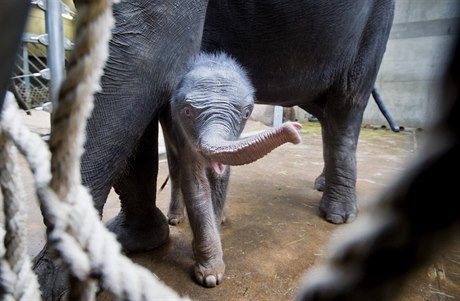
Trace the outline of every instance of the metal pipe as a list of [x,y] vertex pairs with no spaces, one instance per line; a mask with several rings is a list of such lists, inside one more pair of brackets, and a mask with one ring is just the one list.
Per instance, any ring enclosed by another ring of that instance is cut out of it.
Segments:
[[[24,45],[23,48],[22,56],[23,68],[23,74],[30,74],[29,64],[28,51],[27,45]],[[30,79],[29,77],[25,77],[24,80],[24,95],[27,100],[31,99],[30,98],[31,88]]]
[[62,12],[62,4],[60,0],[47,0],[46,19],[46,28],[48,35],[48,45],[47,60],[50,71],[49,94],[49,99],[55,108],[57,104],[59,89],[63,79],[64,75],[65,62],[64,43],[63,22],[61,14]]
[[274,106],[273,126],[273,127],[277,127],[281,126],[281,125],[283,121],[283,107],[279,106]]

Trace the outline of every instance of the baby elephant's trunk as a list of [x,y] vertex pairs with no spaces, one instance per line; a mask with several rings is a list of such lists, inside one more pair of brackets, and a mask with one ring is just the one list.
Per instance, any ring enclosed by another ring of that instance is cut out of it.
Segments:
[[197,150],[204,155],[220,163],[228,165],[242,165],[251,163],[265,156],[274,149],[283,144],[289,142],[295,144],[301,143],[301,139],[298,131],[301,127],[300,123],[292,122],[286,122],[279,127],[270,129],[261,133],[238,140],[234,141],[222,140],[216,140],[215,137],[204,137]]

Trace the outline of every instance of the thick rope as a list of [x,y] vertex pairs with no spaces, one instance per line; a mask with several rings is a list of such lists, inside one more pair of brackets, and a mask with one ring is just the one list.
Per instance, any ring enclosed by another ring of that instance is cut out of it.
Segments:
[[78,10],[76,26],[76,39],[72,57],[69,64],[65,79],[61,86],[58,103],[52,114],[51,126],[52,130],[49,143],[52,154],[51,168],[52,174],[51,187],[56,191],[57,195],[65,201],[72,202],[72,195],[71,190],[75,183],[81,183],[80,170],[80,158],[82,154],[85,137],[86,122],[93,108],[93,94],[100,90],[99,80],[103,72],[103,68],[108,55],[108,43],[111,37],[111,30],[114,24],[111,7],[111,1],[106,0],[82,2],[78,6]]
[[59,256],[59,262],[67,268],[71,275],[72,282],[70,295],[73,300],[94,300],[95,280],[105,289],[112,293],[116,300],[180,300],[180,296],[155,278],[151,272],[133,263],[126,257],[121,254],[121,248],[113,233],[109,232],[101,222],[99,216],[94,207],[91,196],[81,184],[80,171],[80,159],[83,149],[86,121],[91,112],[93,95],[99,88],[99,79],[108,54],[108,43],[114,22],[111,9],[111,2],[106,0],[82,2],[78,5],[77,39],[75,44],[74,57],[71,61],[66,78],[60,89],[59,102],[53,113],[50,147],[51,155],[46,144],[37,136],[31,133],[22,123],[17,109],[11,99],[7,99],[4,107],[1,126],[2,134],[11,139],[27,160],[33,173],[38,197],[47,227],[48,246]]
[[[103,67],[108,56],[108,43],[111,37],[111,31],[114,25],[110,0],[91,1],[93,2],[79,1],[76,24],[76,41],[65,79],[60,88],[58,103],[52,114],[51,127],[51,134],[49,143],[52,153],[51,166],[52,176],[50,187],[56,192],[58,197],[65,202],[70,203],[75,202],[76,189],[81,182],[80,169],[80,158],[82,154],[85,137],[86,122],[93,108],[93,94],[100,89],[99,80],[103,72]],[[89,279],[85,279],[84,285],[71,276],[70,280],[72,299],[80,299],[78,296],[74,296],[75,292],[81,292],[81,301],[84,300],[96,290],[95,284]],[[88,292],[81,291],[86,288]]]
[[75,202],[70,203],[62,202],[57,195],[49,186],[51,180],[50,165],[50,159],[51,155],[45,142],[37,135],[33,133],[23,124],[22,116],[12,98],[6,98],[1,123],[1,135],[11,140],[25,157],[29,164],[35,180],[35,184],[43,215],[50,225],[48,229],[48,242],[58,254],[60,259],[74,277],[83,281],[87,279],[99,279],[102,287],[112,293],[117,300],[182,300],[177,294],[155,278],[151,272],[132,262],[121,253],[121,248],[113,233],[109,232],[101,222],[98,214],[93,206],[92,199],[84,186],[80,185],[73,189]]
[[0,239],[5,243],[0,245],[0,273],[1,277],[0,286],[0,292],[1,300],[22,300],[27,301],[40,300],[40,293],[38,281],[31,268],[31,261],[26,250],[26,242],[27,236],[25,224],[26,214],[24,206],[21,201],[25,199],[24,189],[21,185],[20,177],[17,164],[17,151],[11,142],[7,140],[3,132],[0,135],[0,159],[0,182],[2,195],[3,221],[6,231],[0,226]]

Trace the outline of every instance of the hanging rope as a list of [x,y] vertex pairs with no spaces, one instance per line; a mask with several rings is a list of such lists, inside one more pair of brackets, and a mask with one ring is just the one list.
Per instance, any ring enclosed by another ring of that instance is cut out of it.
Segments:
[[[31,132],[22,122],[22,116],[13,100],[7,98],[5,102],[1,127],[2,136],[12,140],[28,162],[34,176],[37,193],[44,217],[49,223],[47,236],[49,245],[55,250],[63,264],[69,271],[71,275],[83,283],[93,279],[99,280],[101,286],[111,292],[117,300],[180,300],[179,295],[155,278],[151,272],[134,263],[121,254],[121,248],[113,233],[109,232],[101,222],[98,214],[92,204],[92,198],[83,186],[79,185],[73,189],[75,202],[70,203],[62,202],[48,184],[51,180],[50,165],[50,153],[45,142],[41,140],[39,136]],[[91,300],[88,296],[86,291],[80,292],[73,291],[72,296],[79,295],[81,300]],[[85,288],[80,284],[73,287]]]
[[[2,162],[13,162],[8,155],[8,143],[16,146],[27,160],[35,179],[36,190],[47,228],[47,239],[49,247],[60,258],[57,262],[63,265],[70,274],[71,284],[70,297],[74,300],[94,300],[97,284],[107,290],[118,300],[181,300],[180,296],[154,277],[152,273],[131,261],[121,253],[121,248],[113,233],[109,232],[101,222],[98,214],[94,208],[91,196],[81,184],[80,171],[80,158],[83,151],[86,123],[92,109],[93,94],[100,89],[99,81],[108,53],[108,43],[114,23],[110,0],[82,1],[78,2],[77,38],[65,81],[61,86],[58,103],[53,114],[49,147],[23,124],[16,105],[9,93],[6,99],[1,122]],[[17,291],[17,264],[5,264],[11,251],[7,243],[7,250],[0,253],[2,257],[2,281],[1,288],[4,295],[13,300],[19,299]],[[8,198],[10,194],[5,187],[4,202],[11,203]],[[5,215],[7,225],[11,224],[9,213]],[[23,260],[25,267],[30,268],[30,261]],[[18,225],[11,229],[16,233]],[[13,246],[13,252],[17,252],[18,248]]]
[[2,202],[0,204],[3,208],[2,224],[6,228],[0,227],[0,239],[5,243],[0,245],[0,295],[3,300],[40,300],[40,296],[39,285],[36,277],[31,268],[31,261],[27,253],[26,244],[25,209],[22,202],[25,198],[24,189],[21,184],[17,163],[17,151],[11,142],[4,135],[0,135],[0,177],[0,181]]

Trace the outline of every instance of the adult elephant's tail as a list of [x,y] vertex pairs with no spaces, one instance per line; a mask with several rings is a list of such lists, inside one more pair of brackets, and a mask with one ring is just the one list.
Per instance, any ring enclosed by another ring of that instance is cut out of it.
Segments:
[[399,126],[396,124],[389,112],[385,106],[382,99],[380,94],[375,85],[372,91],[372,95],[377,105],[389,124],[393,132],[399,132],[400,130]]

